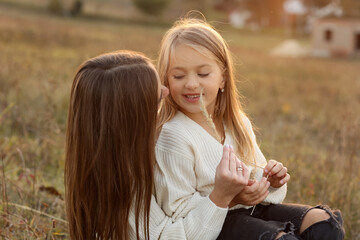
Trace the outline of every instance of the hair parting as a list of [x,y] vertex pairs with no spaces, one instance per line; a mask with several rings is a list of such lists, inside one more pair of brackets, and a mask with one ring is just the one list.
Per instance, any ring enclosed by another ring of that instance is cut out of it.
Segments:
[[157,100],[158,82],[155,70],[149,59],[138,53],[127,51],[119,51],[98,56],[87,61],[82,64],[75,75],[71,91],[67,125],[65,172],[64,176],[67,214],[69,225],[70,238],[83,240],[94,239],[129,239],[129,217],[135,214],[136,230],[135,237],[140,238],[139,232],[142,227],[146,239],[149,239],[149,216],[153,185],[153,168],[155,161],[155,132],[157,113]]

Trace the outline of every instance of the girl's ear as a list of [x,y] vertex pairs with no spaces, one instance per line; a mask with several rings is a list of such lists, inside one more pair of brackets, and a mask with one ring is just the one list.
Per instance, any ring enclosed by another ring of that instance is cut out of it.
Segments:
[[225,74],[223,74],[222,79],[220,85],[220,89],[223,89],[225,87],[226,79]]

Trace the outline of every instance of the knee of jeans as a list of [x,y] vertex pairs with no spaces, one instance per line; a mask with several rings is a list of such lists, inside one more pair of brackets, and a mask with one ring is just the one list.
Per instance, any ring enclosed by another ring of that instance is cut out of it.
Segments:
[[[301,238],[297,238],[294,233],[295,227],[293,223],[291,222],[285,222],[282,227],[278,228],[277,231],[274,232],[270,231],[266,231],[261,234],[258,239],[261,240],[291,240],[295,239],[297,240]],[[280,232],[283,232],[286,233],[279,238],[276,238],[276,237]]]
[[342,226],[343,224],[343,220],[341,212],[338,210],[337,210],[333,212],[333,216],[331,217],[335,218],[336,221]]
[[317,208],[321,209],[323,210],[330,215],[330,218],[332,218],[336,220],[341,226],[343,223],[342,215],[340,210],[332,210],[326,205],[319,205],[314,208]]
[[326,221],[330,222],[335,228],[340,230],[343,234],[344,235],[345,235],[345,231],[343,225],[343,220],[342,215],[340,210],[331,210],[328,206],[324,206],[320,208],[324,210],[330,215],[330,218],[327,220],[325,220],[326,223]]
[[300,236],[305,240],[311,239],[314,240],[322,239],[333,240],[340,240],[344,239],[344,234],[345,234],[344,230],[342,226],[334,217],[331,217],[327,220],[322,221],[314,224],[307,228]]
[[[329,214],[330,218],[327,220],[333,221],[339,225],[343,228],[342,226],[343,224],[343,220],[342,215],[340,210],[332,210],[326,205],[317,205],[317,206],[313,208],[316,208],[321,209],[325,211],[325,212]],[[311,210],[310,208],[309,210]],[[331,220],[332,219],[334,220]]]

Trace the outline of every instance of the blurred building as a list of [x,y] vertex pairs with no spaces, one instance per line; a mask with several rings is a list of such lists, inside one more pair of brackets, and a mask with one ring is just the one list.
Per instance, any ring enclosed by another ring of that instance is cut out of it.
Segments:
[[318,56],[326,57],[331,56],[345,56],[360,55],[360,19],[336,18],[323,18],[315,21],[313,25],[312,34],[312,50],[313,55]]
[[246,26],[257,26],[258,28],[275,27],[284,27],[285,24],[291,25],[299,24],[303,15],[307,12],[306,6],[304,5],[303,0],[230,0],[214,0],[215,9],[227,12],[232,23],[235,18],[235,26],[239,25],[239,27]]

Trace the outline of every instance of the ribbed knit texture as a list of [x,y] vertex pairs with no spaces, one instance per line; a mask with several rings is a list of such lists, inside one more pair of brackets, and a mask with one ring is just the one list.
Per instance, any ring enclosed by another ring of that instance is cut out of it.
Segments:
[[[186,216],[190,210],[196,207],[200,202],[199,198],[207,197],[214,188],[214,184],[216,168],[221,159],[223,151],[223,146],[204,129],[198,124],[179,111],[178,111],[174,118],[165,124],[163,127],[156,145],[156,157],[157,163],[155,169],[155,190],[157,201],[166,214],[172,217],[173,221]],[[263,203],[280,203],[285,199],[287,188],[286,184],[280,188],[269,188],[270,193]],[[256,144],[255,149],[257,165],[266,165],[266,160],[257,144]],[[249,119],[245,117],[244,120],[247,126],[247,129],[256,143],[256,139]],[[230,133],[226,132],[225,144],[236,145]],[[260,180],[264,174],[262,168],[257,168],[255,175],[256,179]],[[249,208],[252,206],[236,205],[231,209],[242,208],[240,207]]]
[[[166,240],[175,239],[216,239],[220,232],[228,210],[227,208],[218,208],[208,197],[202,198],[199,197],[196,206],[190,210],[185,218],[180,218],[173,222],[171,218],[166,216],[162,210],[156,202],[155,197],[152,197],[150,216],[150,239],[162,239]],[[133,209],[130,213],[129,225],[130,229],[130,239],[136,239],[136,234],[135,217]],[[144,222],[140,221],[140,239],[145,239],[144,232],[142,228]]]

